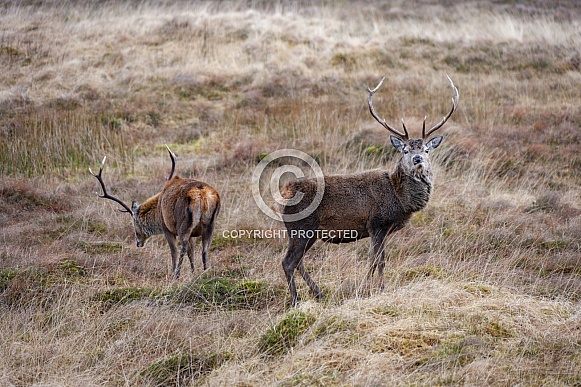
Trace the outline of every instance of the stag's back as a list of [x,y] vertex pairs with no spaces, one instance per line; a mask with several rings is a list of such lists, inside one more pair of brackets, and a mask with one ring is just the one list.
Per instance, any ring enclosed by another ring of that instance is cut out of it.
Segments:
[[[367,236],[369,221],[398,222],[402,215],[402,206],[396,195],[393,183],[388,172],[383,170],[372,170],[358,173],[343,175],[333,175],[325,177],[325,190],[321,202],[314,212],[305,219],[293,222],[285,222],[289,229],[352,230],[357,231],[360,237]],[[282,212],[284,221],[284,215],[295,214],[305,209],[315,198],[317,186],[317,179],[300,179],[289,183],[283,188],[281,195],[287,202],[300,193],[304,195],[301,201],[295,205],[283,205]]]

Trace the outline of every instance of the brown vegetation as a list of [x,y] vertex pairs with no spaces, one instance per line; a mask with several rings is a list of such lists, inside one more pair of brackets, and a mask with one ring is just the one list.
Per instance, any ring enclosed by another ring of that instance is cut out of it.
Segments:
[[[188,385],[423,385],[446,384],[493,385],[573,385],[581,383],[581,95],[580,6],[575,2],[483,2],[453,5],[449,2],[338,2],[176,2],[94,3],[90,2],[0,2],[0,316],[0,385]],[[327,296],[323,301],[306,300],[297,308],[290,308],[281,263],[286,241],[275,238],[227,238],[222,231],[283,228],[262,214],[252,201],[250,177],[258,159],[278,148],[298,148],[317,159],[326,174],[345,174],[376,168],[392,169],[396,159],[387,135],[368,115],[366,87],[387,76],[376,102],[378,114],[393,123],[404,117],[411,137],[418,137],[424,114],[431,127],[449,108],[449,87],[441,80],[448,73],[462,94],[461,105],[441,133],[446,139],[431,157],[435,185],[428,207],[412,216],[410,226],[391,236],[387,245],[383,290],[365,287],[369,241],[336,246],[315,245],[306,256],[305,265]],[[105,153],[111,162],[105,180],[112,193],[141,200],[160,192],[170,167],[165,150],[166,142],[180,157],[179,174],[207,182],[220,192],[222,205],[212,246],[210,270],[186,274],[172,284],[165,240],[155,236],[144,249],[136,249],[129,220],[94,195],[96,183],[86,168],[96,167]]]

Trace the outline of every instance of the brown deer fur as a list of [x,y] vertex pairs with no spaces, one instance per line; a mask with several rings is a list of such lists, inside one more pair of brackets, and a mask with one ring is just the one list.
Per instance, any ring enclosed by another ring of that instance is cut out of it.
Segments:
[[[100,197],[114,200],[125,208],[124,212],[128,212],[132,215],[137,247],[143,247],[147,239],[153,235],[164,234],[170,248],[172,259],[172,272],[175,279],[179,278],[183,257],[187,253],[192,271],[194,270],[193,253],[195,237],[202,236],[202,259],[204,270],[207,269],[208,250],[213,236],[214,224],[220,208],[220,198],[218,192],[206,183],[193,179],[187,179],[177,176],[173,176],[175,161],[173,153],[168,148],[172,161],[172,171],[169,178],[161,192],[146,200],[140,205],[133,201],[131,208],[118,199],[108,194],[101,177],[104,159],[98,174],[93,174],[101,184],[104,193]],[[178,241],[182,245],[178,251]]]
[[[137,244],[138,247],[142,247],[150,236],[163,233],[169,245],[172,258],[172,270],[175,279],[179,278],[184,255],[187,253],[192,271],[194,270],[193,254],[194,242],[195,237],[202,237],[202,261],[204,270],[207,269],[208,250],[213,236],[214,226],[214,221],[220,209],[220,198],[218,192],[206,183],[193,179],[185,179],[175,175],[165,185],[161,192],[138,206],[135,202],[132,206]],[[182,245],[178,252],[178,241]]]
[[[392,145],[400,152],[401,157],[393,173],[382,170],[373,170],[344,175],[325,176],[325,192],[318,207],[304,219],[291,221],[285,220],[285,215],[298,214],[314,200],[317,189],[317,180],[313,178],[296,180],[289,183],[281,190],[281,195],[288,202],[299,192],[304,195],[299,203],[293,205],[283,204],[279,209],[289,237],[289,246],[282,263],[293,304],[299,302],[293,273],[298,270],[317,298],[322,296],[320,289],[310,277],[303,264],[303,257],[318,238],[331,243],[351,242],[363,238],[370,237],[374,256],[368,276],[372,276],[377,268],[379,279],[383,276],[384,265],[384,245],[386,236],[402,228],[410,218],[413,213],[424,208],[429,200],[433,185],[433,179],[428,152],[438,147],[442,139],[441,135],[428,140],[422,139],[408,139],[407,129],[404,124],[404,133],[396,131],[376,115],[371,103],[371,96],[379,87],[370,91],[369,106],[372,114],[380,123],[397,136],[390,135]],[[438,129],[454,111],[458,103],[458,91],[452,83],[455,93],[452,110],[444,119],[428,132],[428,135]],[[336,233],[341,230],[349,230],[349,233]],[[426,137],[424,120],[423,136]]]

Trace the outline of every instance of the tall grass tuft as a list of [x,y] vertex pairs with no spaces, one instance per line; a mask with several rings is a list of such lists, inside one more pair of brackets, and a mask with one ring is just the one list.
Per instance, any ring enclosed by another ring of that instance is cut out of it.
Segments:
[[126,148],[126,140],[120,122],[110,118],[106,113],[89,113],[83,110],[60,110],[38,109],[27,115],[21,115],[0,133],[0,174],[7,175],[31,177],[50,174],[56,174],[62,176],[68,176],[83,169],[99,160],[105,155],[110,155],[123,167],[127,168],[131,165],[129,153]]

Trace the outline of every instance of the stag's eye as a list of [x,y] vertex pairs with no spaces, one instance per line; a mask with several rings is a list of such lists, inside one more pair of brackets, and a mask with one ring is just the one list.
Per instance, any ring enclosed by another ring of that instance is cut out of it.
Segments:
[[404,148],[403,152],[404,154],[408,154],[409,153],[408,149],[406,149]]

